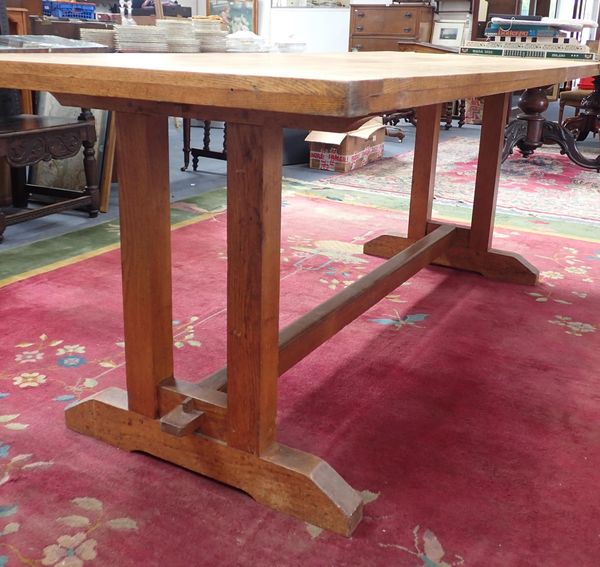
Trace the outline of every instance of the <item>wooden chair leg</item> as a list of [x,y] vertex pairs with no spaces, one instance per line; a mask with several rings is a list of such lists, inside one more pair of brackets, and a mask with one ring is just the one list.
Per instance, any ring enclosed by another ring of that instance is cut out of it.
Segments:
[[0,211],[0,242],[2,242],[4,238],[3,234],[5,229],[7,225],[5,215],[4,213]]
[[444,113],[444,129],[447,130],[451,128],[452,126],[453,106],[453,102],[449,102],[445,104]]
[[458,127],[461,128],[465,123],[466,101],[465,99],[460,99],[459,102],[459,116]]
[[183,118],[183,143],[184,163],[183,168],[182,166],[181,171],[186,171],[189,165],[190,160],[191,144],[191,118]]
[[8,163],[5,158],[0,157],[0,207],[6,206],[10,206],[12,204],[11,181],[10,182],[11,174],[11,169]]
[[564,112],[565,102],[561,100],[559,104],[559,111],[558,120],[558,124],[562,124]]
[[29,193],[26,187],[26,167],[11,167],[11,181],[12,203],[14,207],[21,208],[27,208],[29,196]]
[[89,215],[92,219],[98,215],[99,205],[99,193],[97,179],[97,169],[95,153],[95,141],[82,141],[83,149],[84,169],[86,181],[86,191],[91,197],[91,202],[89,206]]

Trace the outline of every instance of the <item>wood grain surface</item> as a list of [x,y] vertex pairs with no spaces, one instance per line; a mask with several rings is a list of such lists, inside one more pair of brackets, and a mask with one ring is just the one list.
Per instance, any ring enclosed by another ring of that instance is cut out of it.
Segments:
[[132,54],[110,53],[80,54],[0,54],[0,86],[107,97],[204,105],[219,108],[231,108],[292,113],[297,115],[360,116],[401,108],[428,105],[471,96],[483,96],[560,82],[578,77],[600,74],[599,62],[589,62],[470,56],[466,55],[388,52],[326,54],[234,53],[212,54]]

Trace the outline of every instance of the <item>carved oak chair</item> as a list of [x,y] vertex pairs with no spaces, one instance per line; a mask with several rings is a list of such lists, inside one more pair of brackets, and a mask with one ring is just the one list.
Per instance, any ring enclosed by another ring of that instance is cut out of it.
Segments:
[[[96,134],[94,118],[89,110],[83,109],[78,119],[21,114],[17,91],[3,90],[0,93],[0,159],[5,158],[10,167],[12,206],[0,209],[0,242],[7,226],[70,209],[85,209],[91,218],[97,216],[99,199],[96,177],[96,165],[95,152]],[[30,185],[26,181],[26,168],[43,160],[56,159],[63,159],[77,155],[82,147],[86,186],[84,191]],[[0,0],[0,34],[8,34],[8,23],[6,15],[6,0]],[[29,202],[42,200],[40,205],[34,208],[28,208]]]

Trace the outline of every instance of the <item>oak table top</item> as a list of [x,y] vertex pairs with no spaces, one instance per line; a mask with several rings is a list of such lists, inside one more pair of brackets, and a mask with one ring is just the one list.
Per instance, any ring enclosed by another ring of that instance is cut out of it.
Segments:
[[359,117],[399,108],[414,107],[474,96],[483,96],[565,81],[579,77],[600,74],[600,64],[594,62],[393,52],[353,52],[330,54],[229,53],[191,54],[30,54],[0,55],[0,86],[136,100],[197,104],[219,108],[258,110],[327,116]]

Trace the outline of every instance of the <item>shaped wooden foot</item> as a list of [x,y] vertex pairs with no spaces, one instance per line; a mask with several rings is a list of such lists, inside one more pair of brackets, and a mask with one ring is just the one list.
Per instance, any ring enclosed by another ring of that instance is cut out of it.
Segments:
[[[537,269],[520,255],[493,249],[486,251],[475,250],[468,246],[469,236],[469,229],[457,228],[456,236],[452,246],[431,263],[437,265],[475,272],[491,279],[513,283],[529,285],[536,285],[539,273]],[[406,248],[416,241],[404,237],[389,235],[382,235],[364,244],[364,253],[370,255],[383,258],[389,258]],[[438,226],[431,224],[430,230]]]
[[324,461],[315,456],[276,443],[260,457],[229,447],[224,443],[197,433],[179,437],[161,431],[160,421],[148,418],[127,409],[127,392],[118,388],[109,388],[70,407],[66,412],[66,423],[70,429],[96,438],[126,450],[145,452],[240,489],[262,504],[336,533],[349,536],[362,518],[362,500],[359,494],[347,484],[337,472]]

